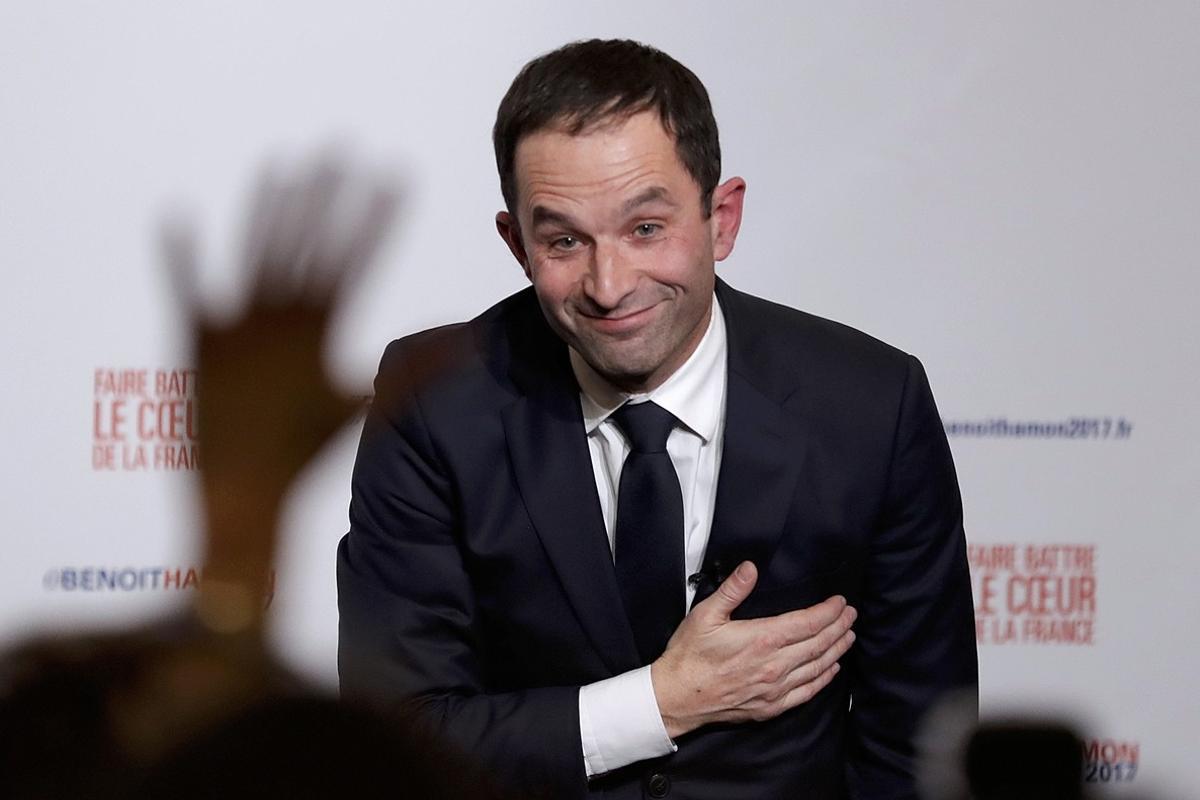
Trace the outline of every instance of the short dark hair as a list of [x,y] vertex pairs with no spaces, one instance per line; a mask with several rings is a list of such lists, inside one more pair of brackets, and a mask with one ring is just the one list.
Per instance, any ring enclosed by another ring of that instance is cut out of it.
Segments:
[[718,132],[707,91],[695,74],[664,52],[632,40],[592,40],[574,42],[530,61],[518,74],[501,101],[493,131],[493,140],[503,196],[510,213],[515,209],[516,192],[514,166],[516,147],[523,136],[551,126],[561,126],[568,133],[575,136],[594,124],[652,109],[657,110],[665,130],[674,137],[679,159],[700,188],[704,216],[711,214],[711,198],[720,176],[720,150]]

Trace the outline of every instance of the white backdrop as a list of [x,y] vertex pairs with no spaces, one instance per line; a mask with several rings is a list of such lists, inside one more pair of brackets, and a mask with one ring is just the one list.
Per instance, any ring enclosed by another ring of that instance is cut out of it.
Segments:
[[[923,358],[957,457],[974,560],[984,712],[1059,711],[1079,720],[1090,736],[1089,776],[1106,792],[1196,796],[1200,765],[1192,755],[1200,706],[1195,566],[1200,556],[1200,431],[1196,253],[1200,251],[1200,4],[1091,2],[853,4],[680,2],[413,4],[368,0],[338,3],[26,3],[0,5],[0,234],[5,538],[0,574],[0,638],[7,642],[33,627],[126,622],[154,615],[192,589],[186,571],[196,563],[190,469],[164,468],[175,445],[136,426],[143,413],[183,422],[189,386],[155,386],[156,372],[189,369],[155,245],[156,221],[182,201],[202,225],[213,302],[228,303],[246,193],[266,158],[289,160],[335,140],[406,179],[403,223],[339,323],[330,359],[345,385],[365,391],[386,341],[431,324],[468,318],[524,283],[491,222],[501,203],[488,136],[496,105],[512,76],[528,58],[574,38],[624,36],[654,43],[693,68],[710,89],[721,128],[726,173],[748,179],[747,213],[737,251],[720,271],[733,285],[861,328]],[[278,646],[297,668],[327,685],[336,681],[333,548],[347,526],[348,479],[357,433],[349,430],[303,480],[290,505],[274,603]],[[117,397],[95,380],[113,370],[146,371],[147,396]],[[94,466],[94,445],[112,444],[113,466]],[[147,432],[145,468],[126,462]],[[1065,586],[1064,607],[1046,605]]]

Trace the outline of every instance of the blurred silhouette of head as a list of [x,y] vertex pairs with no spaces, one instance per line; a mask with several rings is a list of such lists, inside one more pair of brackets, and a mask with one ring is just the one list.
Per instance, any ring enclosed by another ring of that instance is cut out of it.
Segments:
[[1029,722],[983,724],[972,736],[967,748],[966,765],[972,797],[978,800],[1077,800],[1083,797],[1082,780],[1082,742],[1072,730],[1062,724]]

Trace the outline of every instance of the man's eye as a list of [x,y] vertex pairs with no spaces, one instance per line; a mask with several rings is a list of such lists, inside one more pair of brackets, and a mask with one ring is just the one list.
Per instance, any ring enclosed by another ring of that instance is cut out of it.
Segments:
[[578,238],[571,236],[562,236],[552,241],[552,247],[561,250],[571,250],[576,248],[579,242]]
[[654,235],[661,229],[661,225],[650,223],[641,223],[634,230],[636,236],[643,238],[649,237]]

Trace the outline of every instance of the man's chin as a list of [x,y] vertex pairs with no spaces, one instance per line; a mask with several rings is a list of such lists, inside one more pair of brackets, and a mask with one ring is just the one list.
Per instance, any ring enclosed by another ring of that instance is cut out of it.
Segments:
[[581,354],[594,371],[614,386],[624,391],[632,392],[645,391],[645,387],[655,371],[655,366],[646,364],[640,361],[633,361],[611,357],[605,358],[596,357],[595,354],[583,352]]

